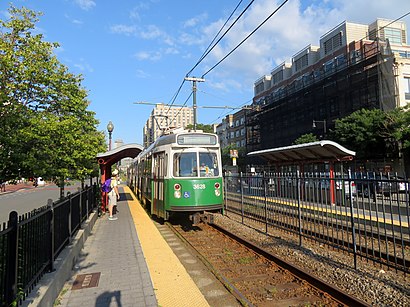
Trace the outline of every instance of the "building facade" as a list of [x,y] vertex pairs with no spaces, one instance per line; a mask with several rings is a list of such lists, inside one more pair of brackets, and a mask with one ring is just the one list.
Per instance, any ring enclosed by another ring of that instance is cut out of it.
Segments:
[[192,108],[188,107],[174,107],[163,104],[157,104],[152,111],[150,116],[147,120],[143,128],[143,143],[144,147],[147,147],[155,141],[165,130],[169,129],[180,128],[184,128],[189,125],[193,125],[194,122],[193,117],[193,112]]
[[228,140],[228,132],[229,128],[233,126],[233,115],[231,114],[223,118],[221,123],[216,126],[215,132],[218,136],[221,148],[224,148],[228,146],[229,145]]
[[[322,36],[318,46],[309,45],[293,56],[291,61],[282,63],[272,70],[270,74],[260,78],[255,82],[253,104],[261,107],[260,112],[251,112],[246,116],[247,134],[247,151],[291,145],[302,134],[312,133],[321,138],[326,138],[326,132],[334,126],[334,121],[349,115],[362,108],[388,110],[407,105],[410,101],[410,47],[407,43],[407,31],[405,22],[378,19],[369,25],[344,22]],[[313,121],[324,123],[313,127]]]
[[246,108],[233,114],[227,115],[222,121],[216,128],[216,134],[218,135],[221,146],[222,149],[228,146],[239,150],[240,152],[245,153],[246,151],[246,136],[247,132],[246,127],[246,115],[248,111]]

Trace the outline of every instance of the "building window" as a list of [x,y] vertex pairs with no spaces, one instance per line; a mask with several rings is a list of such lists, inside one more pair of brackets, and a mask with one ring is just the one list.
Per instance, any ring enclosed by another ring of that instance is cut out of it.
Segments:
[[295,67],[296,71],[298,71],[308,66],[308,54],[305,54],[294,62],[295,63]]
[[326,41],[324,43],[324,47],[325,55],[330,53],[337,48],[341,46],[342,46],[342,32],[340,32],[338,33]]
[[400,44],[402,43],[401,36],[401,30],[399,29],[391,28],[388,27],[384,28],[384,38],[390,40],[388,41],[392,44]]
[[272,84],[276,84],[283,80],[283,70],[280,71],[276,73],[272,76]]
[[410,100],[410,77],[404,77],[404,82],[403,82],[405,97],[406,100]]
[[255,92],[258,93],[262,92],[264,89],[264,84],[262,83],[258,84],[255,86]]

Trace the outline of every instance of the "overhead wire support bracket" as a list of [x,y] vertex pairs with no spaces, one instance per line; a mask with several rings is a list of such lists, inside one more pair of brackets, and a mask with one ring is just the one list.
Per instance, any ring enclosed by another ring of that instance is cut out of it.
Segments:
[[196,97],[196,93],[197,89],[196,82],[205,82],[205,79],[203,78],[189,77],[185,77],[184,80],[193,82],[192,88],[193,98],[193,107],[194,125],[194,131],[196,131],[197,125],[197,112]]

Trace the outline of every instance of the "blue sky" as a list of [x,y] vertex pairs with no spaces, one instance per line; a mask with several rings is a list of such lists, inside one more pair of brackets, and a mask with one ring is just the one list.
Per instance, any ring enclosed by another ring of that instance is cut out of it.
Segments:
[[[82,75],[84,79],[83,85],[89,92],[90,107],[100,122],[99,129],[105,131],[110,119],[114,124],[113,140],[121,139],[126,143],[142,143],[142,129],[153,107],[149,105],[137,105],[133,102],[170,103],[185,76],[195,64],[240,0],[209,0],[205,1],[173,0],[114,1],[104,0],[13,0],[13,6],[24,7],[43,12],[36,30],[44,35],[45,40],[59,43],[60,47],[55,52],[60,62],[67,66],[71,72]],[[396,19],[410,11],[410,0],[315,0],[309,1],[289,0],[277,13],[228,58],[205,76],[206,81],[198,84],[197,101],[198,106],[243,106],[252,100],[254,82],[309,44],[318,45],[320,36],[345,20],[352,22],[367,24],[378,18]],[[200,77],[229,52],[283,2],[274,0],[256,0],[229,33],[189,76]],[[217,123],[232,111],[220,109],[204,109],[198,108],[198,122],[206,124]],[[191,92],[192,82],[185,82],[174,104],[184,104]],[[4,0],[0,2],[1,19],[7,17],[8,2]],[[238,15],[248,4],[250,0],[242,2],[234,16]],[[410,18],[406,16],[405,21],[410,30]],[[192,105],[192,96],[188,101],[188,106]]]

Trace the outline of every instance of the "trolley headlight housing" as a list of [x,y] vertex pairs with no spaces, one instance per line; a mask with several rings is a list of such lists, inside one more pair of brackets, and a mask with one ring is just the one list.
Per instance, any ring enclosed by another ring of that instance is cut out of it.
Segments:
[[216,182],[214,185],[215,190],[215,194],[216,196],[220,196],[221,194],[220,188],[221,186],[219,182]]
[[174,197],[177,198],[181,198],[181,185],[177,183],[175,184],[174,185]]

